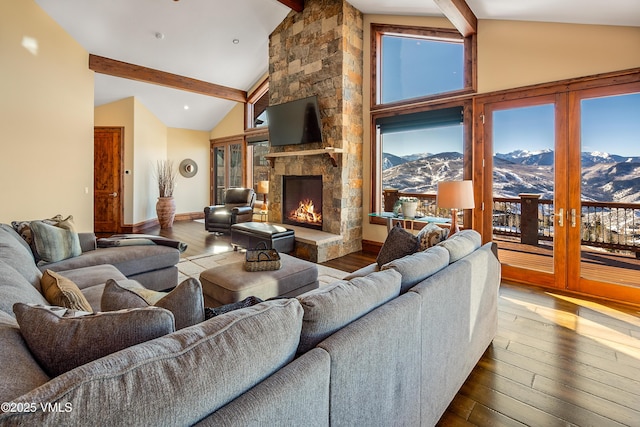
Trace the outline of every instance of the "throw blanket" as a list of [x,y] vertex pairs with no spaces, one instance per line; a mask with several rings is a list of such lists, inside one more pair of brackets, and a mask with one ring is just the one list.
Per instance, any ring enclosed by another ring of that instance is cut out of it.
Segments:
[[101,238],[97,240],[98,247],[114,247],[121,246],[144,245],[160,245],[172,247],[178,249],[181,253],[185,251],[188,246],[186,243],[166,238],[161,236],[142,234],[117,234],[107,238]]

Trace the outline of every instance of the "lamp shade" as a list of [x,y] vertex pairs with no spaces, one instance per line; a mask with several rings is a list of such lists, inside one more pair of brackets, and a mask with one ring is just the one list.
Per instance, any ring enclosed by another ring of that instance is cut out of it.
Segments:
[[263,194],[267,194],[269,191],[269,181],[259,181],[257,185],[257,193]]
[[436,205],[441,208],[460,209],[470,209],[475,207],[473,191],[473,185],[471,180],[466,180],[462,181],[444,181],[438,183],[437,192]]

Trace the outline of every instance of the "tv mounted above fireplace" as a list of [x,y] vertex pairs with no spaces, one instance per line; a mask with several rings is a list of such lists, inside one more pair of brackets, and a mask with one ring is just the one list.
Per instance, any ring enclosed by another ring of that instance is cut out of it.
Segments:
[[275,146],[292,145],[318,142],[322,142],[321,123],[318,104],[316,95],[305,98],[280,104],[269,106],[266,109],[268,124],[270,145]]

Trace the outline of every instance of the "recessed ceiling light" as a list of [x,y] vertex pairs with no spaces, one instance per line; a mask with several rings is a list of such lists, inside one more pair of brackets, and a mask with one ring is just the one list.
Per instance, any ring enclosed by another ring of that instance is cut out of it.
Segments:
[[164,34],[160,32],[156,32],[155,34],[155,38],[160,40],[164,39],[165,35]]
[[188,110],[189,108],[188,104],[187,106],[186,104],[184,107],[185,110]]
[[240,40],[236,38],[232,40],[233,44],[239,44]]

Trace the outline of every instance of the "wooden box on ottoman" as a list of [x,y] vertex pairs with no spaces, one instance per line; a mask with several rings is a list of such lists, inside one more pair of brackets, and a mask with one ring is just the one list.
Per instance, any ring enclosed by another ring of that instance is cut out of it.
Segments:
[[313,263],[280,253],[281,259],[281,268],[273,271],[247,272],[244,268],[243,262],[233,263],[216,267],[203,271],[200,276],[205,302],[205,306],[214,307],[240,301],[250,296],[255,296],[264,300],[278,296],[293,297],[310,290],[315,289],[319,286],[317,266]]
[[247,248],[255,248],[259,243],[264,242],[267,249],[274,249],[278,251],[287,253],[293,251],[294,247],[294,231],[281,226],[259,222],[248,222],[244,223],[231,225],[231,241],[232,245]]

